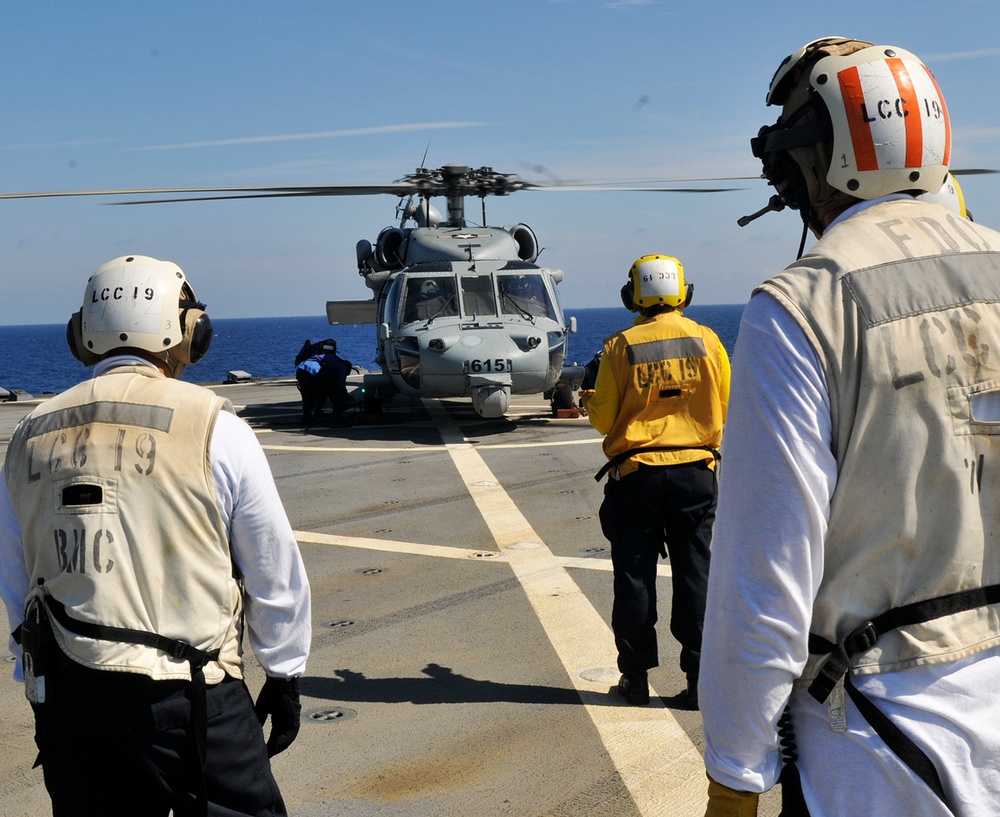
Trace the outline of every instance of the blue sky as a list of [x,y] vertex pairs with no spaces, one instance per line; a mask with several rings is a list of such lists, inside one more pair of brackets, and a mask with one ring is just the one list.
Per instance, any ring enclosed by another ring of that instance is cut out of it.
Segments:
[[[747,140],[778,114],[763,104],[768,83],[781,58],[814,37],[836,34],[909,48],[933,69],[949,105],[954,133],[953,167],[1000,167],[1000,5],[991,0],[873,3],[869,0],[736,2],[681,0],[510,0],[500,3],[329,0],[325,2],[48,2],[0,5],[1,191],[241,185],[387,183],[415,170],[427,149],[427,164],[486,165],[530,179],[652,179],[757,175]],[[86,278],[103,262],[128,252],[177,261],[217,318],[324,314],[326,299],[368,297],[355,263],[354,244],[394,222],[394,196],[116,206],[85,198],[0,201],[0,271],[5,285],[0,324],[59,323],[79,306]],[[490,223],[529,223],[544,249],[539,261],[567,272],[560,292],[565,307],[613,306],[628,267],[637,256],[658,251],[680,257],[702,303],[743,303],[756,283],[793,260],[802,223],[793,212],[772,214],[741,230],[735,219],[764,205],[771,191],[754,179],[737,192],[706,195],[643,193],[523,193],[487,202]],[[962,180],[975,220],[1000,228],[1000,176]],[[478,217],[478,201],[466,213]]]

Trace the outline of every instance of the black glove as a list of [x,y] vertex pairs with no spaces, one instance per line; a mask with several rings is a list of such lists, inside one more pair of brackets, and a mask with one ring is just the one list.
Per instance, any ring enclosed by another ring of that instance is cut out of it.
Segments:
[[268,758],[272,757],[287,749],[295,739],[299,731],[301,710],[299,677],[295,677],[287,679],[267,677],[255,703],[255,713],[262,727],[270,714],[271,720],[271,730],[267,742]]

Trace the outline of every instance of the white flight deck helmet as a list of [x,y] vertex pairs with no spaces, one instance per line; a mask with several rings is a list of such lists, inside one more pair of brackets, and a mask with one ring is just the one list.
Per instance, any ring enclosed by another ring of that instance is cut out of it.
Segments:
[[642,311],[656,306],[663,305],[676,309],[684,309],[690,302],[693,295],[693,284],[686,284],[684,274],[683,266],[679,260],[673,257],[657,254],[652,254],[639,257],[630,267],[628,280],[621,290],[622,303],[631,311]]
[[191,364],[198,362],[208,350],[212,336],[212,326],[204,304],[199,303],[183,272],[176,264],[140,255],[130,255],[117,258],[101,266],[88,282],[81,310],[71,317],[67,330],[67,339],[73,355],[86,365],[93,365],[111,351],[141,350],[164,362],[170,374],[176,378]]
[[944,98],[929,69],[913,54],[901,48],[838,37],[830,37],[812,41],[784,60],[772,80],[766,99],[768,105],[782,105],[782,113],[774,126],[765,126],[751,142],[754,155],[762,160],[765,178],[776,188],[779,201],[769,209],[798,208],[805,222],[818,236],[823,230],[822,216],[836,207],[843,208],[858,199],[868,200],[899,192],[936,193],[948,175],[951,147],[950,124]]

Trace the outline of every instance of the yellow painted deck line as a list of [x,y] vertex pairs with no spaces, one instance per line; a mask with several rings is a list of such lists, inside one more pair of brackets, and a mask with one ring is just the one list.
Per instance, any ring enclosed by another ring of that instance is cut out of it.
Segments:
[[[264,450],[303,453],[403,453],[424,452],[445,453],[445,449],[436,445],[380,446],[364,446],[352,444],[336,446],[314,445],[307,444],[302,446],[286,445],[263,445]],[[477,444],[479,450],[492,450],[534,448],[547,448],[564,446],[600,444],[602,439],[569,440],[525,443]],[[258,433],[269,433],[271,429],[257,429]]]
[[542,448],[564,446],[587,445],[598,445],[603,442],[603,438],[599,437],[591,439],[583,439],[556,441],[547,441],[528,443],[507,443],[487,444],[477,443],[476,448],[480,450],[487,449],[494,450],[528,448]]
[[[478,560],[484,562],[509,562],[507,552],[471,549],[383,539],[347,536],[305,531],[293,531],[298,542],[304,543],[346,547],[375,551],[442,558]],[[610,572],[612,568],[610,559],[595,557],[557,557],[552,555],[553,563],[565,568],[594,570]],[[671,565],[661,563],[658,567],[658,575],[668,578],[672,576]]]
[[[652,688],[650,707],[589,705],[597,691],[607,692],[607,682],[591,682],[580,673],[617,663],[610,629],[562,565],[548,549],[479,455],[436,401],[424,401],[439,421],[439,430],[452,460],[498,545],[513,570],[600,735],[609,756],[643,817],[704,813],[707,785],[700,753],[669,710],[665,708]],[[538,547],[514,547],[527,542]]]
[[280,451],[300,453],[383,453],[387,454],[398,453],[413,453],[417,452],[430,453],[444,453],[440,447],[435,445],[386,447],[366,446],[352,444],[339,446],[321,446],[305,445],[301,446],[279,445],[271,445],[263,444],[262,448],[267,451]]
[[355,537],[300,531],[294,531],[295,538],[301,543],[322,544],[384,552],[455,559],[480,559],[484,561],[504,561],[503,555],[495,551],[479,550],[409,542],[403,542],[380,539]]

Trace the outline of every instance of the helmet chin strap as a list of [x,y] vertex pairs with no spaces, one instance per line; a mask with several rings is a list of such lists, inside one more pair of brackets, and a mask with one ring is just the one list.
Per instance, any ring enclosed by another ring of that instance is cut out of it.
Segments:
[[804,251],[804,247],[809,230],[809,225],[807,219],[803,217],[803,228],[796,258],[798,259],[802,257]]

